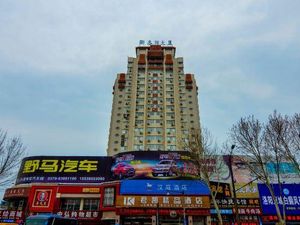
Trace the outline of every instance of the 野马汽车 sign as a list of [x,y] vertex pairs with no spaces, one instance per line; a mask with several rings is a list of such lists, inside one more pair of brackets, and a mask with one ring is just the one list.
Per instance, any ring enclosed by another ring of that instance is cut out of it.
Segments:
[[23,159],[18,175],[17,179],[16,184],[29,183],[96,183],[100,183],[106,181],[111,180],[110,174],[111,164],[111,157],[99,157],[77,156],[35,156],[33,157],[28,157]]

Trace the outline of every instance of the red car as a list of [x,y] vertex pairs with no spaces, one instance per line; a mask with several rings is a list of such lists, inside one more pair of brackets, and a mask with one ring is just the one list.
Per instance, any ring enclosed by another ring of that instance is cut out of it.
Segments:
[[117,164],[112,168],[112,172],[114,177],[119,177],[117,178],[121,179],[128,177],[131,177],[135,175],[135,169],[130,165],[126,163],[122,162]]

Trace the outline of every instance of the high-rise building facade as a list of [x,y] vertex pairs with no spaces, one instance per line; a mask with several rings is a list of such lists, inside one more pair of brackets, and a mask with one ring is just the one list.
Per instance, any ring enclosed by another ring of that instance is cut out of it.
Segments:
[[113,100],[108,147],[107,152],[110,156],[120,152],[146,150],[150,151],[163,150],[168,151],[183,150],[191,131],[200,129],[198,100],[197,95],[198,88],[195,81],[193,74],[184,74],[183,57],[175,57],[176,47],[168,45],[149,45],[136,47],[136,57],[129,57],[127,73],[122,73],[118,74],[114,85]]

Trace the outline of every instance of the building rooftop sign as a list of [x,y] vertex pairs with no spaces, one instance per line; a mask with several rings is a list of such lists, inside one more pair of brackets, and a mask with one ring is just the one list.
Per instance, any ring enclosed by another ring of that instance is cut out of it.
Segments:
[[139,46],[145,46],[156,45],[169,46],[173,46],[172,41],[173,40],[139,40]]

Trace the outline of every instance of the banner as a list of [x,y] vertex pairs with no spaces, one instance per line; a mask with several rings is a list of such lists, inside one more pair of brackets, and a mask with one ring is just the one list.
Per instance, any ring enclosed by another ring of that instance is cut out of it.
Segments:
[[33,157],[28,157],[23,159],[18,175],[16,182],[16,184],[29,183],[52,183],[99,183],[111,180],[111,165],[112,159],[108,157],[69,156],[37,156]]
[[[273,184],[272,186],[281,211],[282,213],[283,211],[283,206],[287,215],[300,215],[300,184],[282,184],[281,187],[277,184]],[[260,200],[264,216],[265,215],[276,215],[276,211],[274,201],[267,186],[264,184],[258,184],[259,193],[260,197]]]
[[206,184],[202,181],[192,180],[122,180],[120,188],[120,194],[127,194],[150,195],[210,195],[210,191]]

